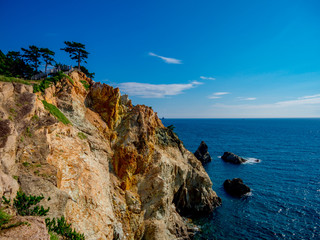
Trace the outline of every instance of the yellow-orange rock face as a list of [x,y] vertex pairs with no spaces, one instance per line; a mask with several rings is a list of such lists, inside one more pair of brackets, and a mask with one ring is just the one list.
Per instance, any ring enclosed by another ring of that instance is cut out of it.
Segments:
[[[0,174],[0,195],[13,197],[19,187],[28,194],[38,195],[43,194],[47,200],[49,196],[51,201],[43,200],[42,205],[52,208],[48,217],[59,217],[64,215],[76,230],[85,234],[87,240],[103,239],[189,239],[190,230],[182,216],[186,215],[208,213],[220,204],[220,200],[212,189],[212,184],[201,163],[184,147],[182,143],[172,131],[164,127],[154,111],[149,107],[142,105],[132,106],[126,95],[121,96],[119,89],[103,84],[95,83],[80,72],[75,71],[69,74],[72,80],[65,78],[42,93],[33,94],[31,89],[20,84],[0,84],[0,98],[7,103],[0,106],[0,131],[7,133],[0,136],[0,156],[2,156]],[[45,100],[58,107],[71,123],[67,125],[62,124],[44,108],[41,100]],[[12,106],[18,106],[14,111],[21,113],[21,117],[10,120],[13,116]],[[90,89],[84,88],[84,83],[90,84]],[[20,187],[16,179],[12,178],[13,174],[19,179]],[[23,104],[14,102],[23,100]]]

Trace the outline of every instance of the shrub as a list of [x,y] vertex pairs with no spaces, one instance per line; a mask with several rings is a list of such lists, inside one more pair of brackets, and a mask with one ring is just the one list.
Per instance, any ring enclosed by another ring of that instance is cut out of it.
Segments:
[[88,81],[82,80],[80,81],[86,90],[89,90],[90,86],[91,85],[87,82]]
[[59,235],[63,237],[64,239],[77,240],[84,240],[84,234],[77,233],[74,229],[71,228],[71,224],[68,224],[65,219],[63,215],[62,217],[57,219],[57,221],[54,217],[51,221],[49,218],[45,219],[46,225],[49,232],[54,232]]
[[37,115],[33,115],[31,119],[34,121],[39,121],[39,116]]
[[87,139],[87,136],[83,133],[82,132],[78,132],[78,137],[82,140]]
[[8,213],[4,212],[0,207],[0,231],[3,227],[3,225],[7,224],[11,219],[11,217]]
[[172,125],[169,125],[167,128],[172,131],[176,128]]
[[34,93],[39,92],[44,92],[46,88],[48,88],[53,84],[55,84],[63,79],[64,77],[69,79],[70,83],[71,82],[73,86],[74,84],[74,83],[72,79],[61,71],[57,73],[56,74],[41,81],[40,84],[34,84],[33,89],[33,91]]
[[30,195],[28,196],[24,193],[22,191],[18,191],[16,197],[13,202],[13,205],[17,211],[19,215],[24,216],[46,216],[46,215],[50,208],[45,209],[43,206],[36,206],[32,208],[32,206],[33,206],[39,203],[45,197],[41,196],[34,196]]
[[53,232],[49,232],[50,238],[50,240],[59,240],[59,237],[54,233]]
[[26,167],[30,166],[30,163],[28,162],[24,162],[22,163],[24,167]]
[[10,197],[8,200],[5,196],[2,196],[2,203],[8,205],[9,205],[11,201]]
[[55,106],[49,103],[44,100],[42,102],[46,110],[47,110],[53,115],[60,121],[66,125],[70,123],[70,122],[60,110]]
[[27,222],[23,222],[19,221],[15,223],[11,224],[8,224],[12,218],[12,216],[5,212],[0,208],[0,230],[7,229],[14,227],[15,227],[19,226],[23,224],[27,225],[31,225]]

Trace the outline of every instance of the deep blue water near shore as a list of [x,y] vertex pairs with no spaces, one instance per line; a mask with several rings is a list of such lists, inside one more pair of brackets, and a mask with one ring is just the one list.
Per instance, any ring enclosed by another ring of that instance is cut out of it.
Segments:
[[[201,239],[316,239],[320,239],[320,119],[163,119],[165,127],[172,124],[176,127],[175,131],[187,149],[194,152],[202,140],[206,141],[213,161],[205,166],[208,173],[213,183],[213,188],[222,199],[223,203],[210,217],[199,221],[202,227]],[[239,177],[253,190],[251,196],[239,199],[231,197],[224,192],[222,185],[224,180]],[[249,163],[238,166],[223,162],[218,156],[222,155],[224,151],[230,151],[246,158],[254,158],[261,159],[261,163]]]

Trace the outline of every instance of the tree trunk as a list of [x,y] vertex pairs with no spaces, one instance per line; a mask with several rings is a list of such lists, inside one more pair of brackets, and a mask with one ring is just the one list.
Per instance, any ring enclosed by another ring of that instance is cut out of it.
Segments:
[[80,72],[80,60],[81,62],[80,57],[80,53],[79,51],[78,60],[78,69]]

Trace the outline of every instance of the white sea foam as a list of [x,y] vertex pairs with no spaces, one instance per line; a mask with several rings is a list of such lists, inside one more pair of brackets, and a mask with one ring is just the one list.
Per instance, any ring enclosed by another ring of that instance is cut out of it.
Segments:
[[253,192],[251,191],[247,193],[243,196],[245,196],[249,197],[253,196]]
[[260,159],[249,157],[244,157],[244,159],[248,160],[243,164],[252,164],[259,163],[262,161]]

